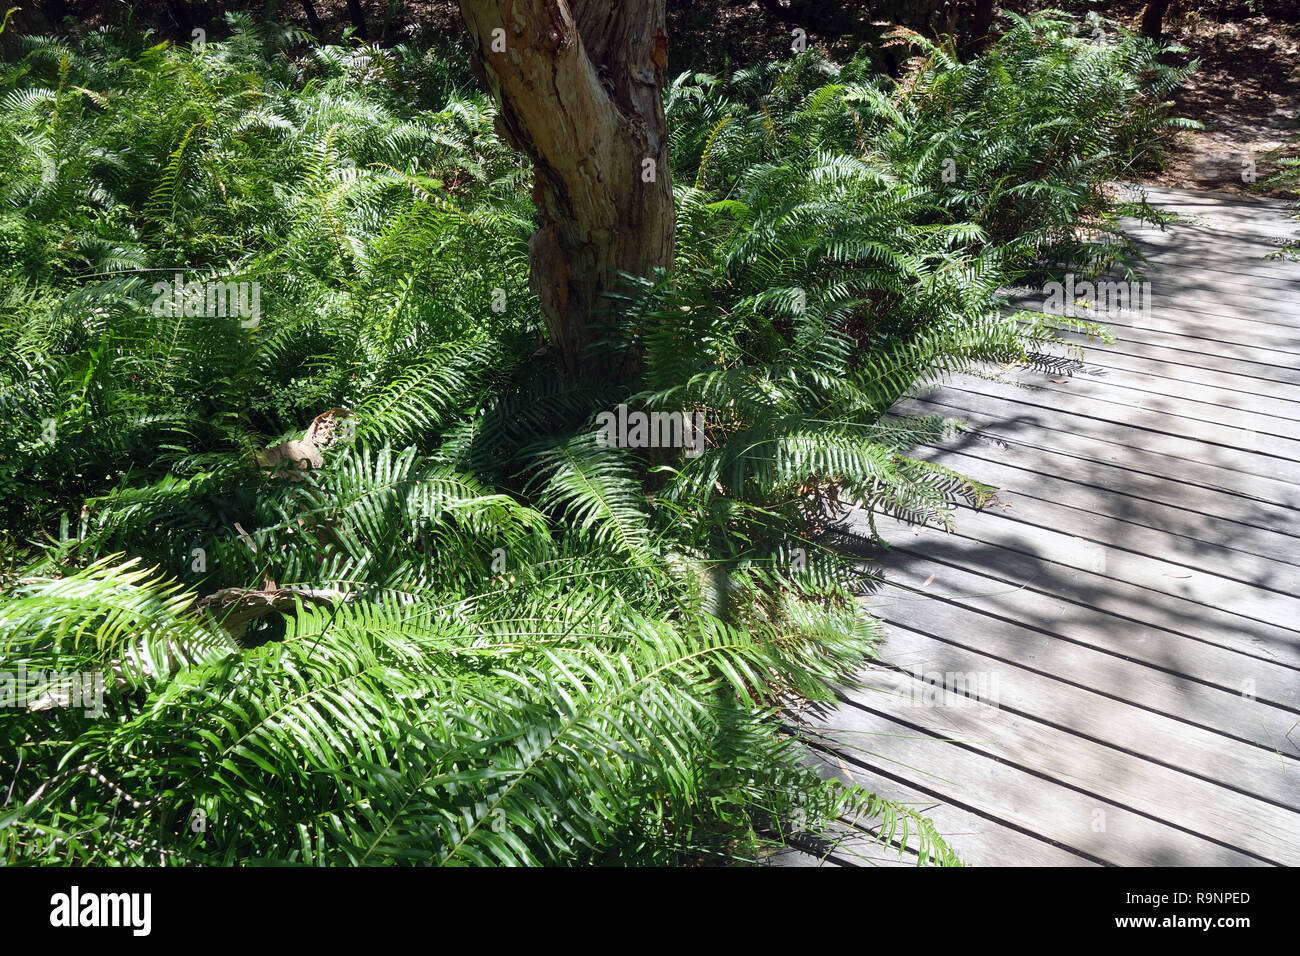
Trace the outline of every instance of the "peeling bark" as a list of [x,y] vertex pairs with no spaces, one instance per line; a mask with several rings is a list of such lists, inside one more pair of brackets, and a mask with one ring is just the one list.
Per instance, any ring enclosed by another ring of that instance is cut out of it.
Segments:
[[585,354],[620,271],[645,276],[672,265],[675,223],[662,92],[667,56],[664,0],[461,0],[461,11],[475,45],[474,66],[499,106],[498,131],[511,146],[528,154],[535,165],[534,199],[541,225],[530,243],[532,287],[540,299],[545,319],[568,375],[617,374],[627,370],[603,367]]

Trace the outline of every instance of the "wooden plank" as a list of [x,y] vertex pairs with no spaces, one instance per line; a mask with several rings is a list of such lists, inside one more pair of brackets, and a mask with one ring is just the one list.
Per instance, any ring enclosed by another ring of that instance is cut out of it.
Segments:
[[1294,212],[1287,200],[1258,196],[1248,196],[1233,192],[1200,189],[1192,190],[1131,182],[1116,183],[1116,188],[1122,191],[1143,193],[1153,201],[1172,208],[1177,205],[1207,207],[1232,210],[1239,209],[1244,216],[1256,213],[1268,217],[1263,221],[1272,221],[1273,217],[1288,217]]
[[[1019,866],[1097,866],[1098,862],[1035,835],[1024,833],[972,808],[964,807],[913,787],[893,778],[858,765],[850,766],[843,761],[821,751],[810,751],[810,758],[818,764],[824,777],[835,777],[848,784],[856,784],[884,798],[907,806],[926,817],[965,864],[976,866],[1001,865],[1013,858]],[[915,852],[916,838],[910,834],[906,845]]]
[[[1208,665],[1201,672],[1210,683],[1232,689],[1254,686],[1258,697],[1300,711],[1300,692],[1294,669],[1300,666],[1300,634],[1287,625],[1247,617],[1230,604],[1197,600],[1208,589],[1193,578],[1168,578],[1170,590],[1183,590],[1181,594],[1147,587],[1170,566],[1159,561],[1106,548],[1070,535],[993,520],[992,527],[1010,526],[1009,534],[990,534],[970,521],[959,521],[958,533],[950,534],[931,528],[915,528],[878,515],[876,524],[895,549],[923,555],[951,566],[967,568],[1008,585],[997,589],[1009,603],[1015,590],[1024,588],[1059,599],[1034,623],[1062,634],[1085,635],[1091,644],[1115,648],[1108,637],[1096,633],[1096,624],[1082,611],[1096,608],[1133,623],[1127,626],[1110,622],[1111,631],[1132,633],[1129,655],[1162,666],[1144,646],[1148,636],[1135,624],[1194,638],[1203,645],[1239,655],[1205,653],[1219,670],[1218,677]],[[845,527],[865,538],[865,523],[857,513],[846,519]]]
[[[976,426],[916,453],[1003,489],[1001,510],[959,508],[953,535],[878,518],[877,527],[897,547],[883,554],[846,542],[846,550],[872,557],[884,583],[862,600],[886,623],[885,667],[870,667],[817,722],[848,769],[901,796],[938,801],[960,853],[972,847],[980,862],[1005,863],[1033,854],[1063,863],[1250,865],[1300,862],[1300,467],[1300,265],[1261,258],[1298,229],[1278,207],[1165,189],[1152,199],[1196,216],[1165,231],[1126,224],[1147,258],[1141,269],[1155,294],[1150,313],[1122,313],[1105,322],[1117,338],[1081,355],[991,377],[961,376],[899,402],[895,412],[964,418]],[[934,673],[997,675],[998,688],[964,707],[913,706]],[[1006,290],[1030,309],[1042,303],[1042,290]],[[863,514],[854,512],[842,530],[865,532]]]
[[1279,419],[1293,431],[1300,414],[1300,386],[1269,382],[1240,375],[1209,370],[1200,372],[1192,380],[1187,366],[1152,360],[1124,352],[1088,348],[1088,359],[1059,372],[1045,373],[1047,378],[1076,377],[1107,382],[1119,388],[1213,404],[1220,407]]
[[1137,250],[1147,265],[1148,272],[1174,271],[1185,265],[1198,266],[1213,275],[1223,274],[1226,282],[1239,286],[1246,284],[1242,278],[1247,275],[1267,283],[1284,283],[1293,279],[1300,270],[1300,265],[1276,254],[1284,247],[1277,237],[1236,237],[1228,243],[1217,243],[1204,231],[1181,231],[1174,236],[1162,236],[1152,232],[1136,233],[1134,237]]
[[[1220,345],[1248,345],[1253,351],[1265,354],[1267,361],[1277,364],[1287,362],[1300,353],[1300,338],[1295,327],[1261,319],[1253,319],[1232,314],[1227,308],[1200,309],[1156,303],[1148,316],[1131,310],[1093,317],[1080,315],[1108,328],[1118,335],[1121,329],[1158,333],[1178,343],[1192,340],[1214,343],[1206,347],[1218,350]],[[1012,309],[1042,311],[1043,299],[1039,297],[1032,300],[1016,300],[1010,303]],[[1259,309],[1252,309],[1253,314],[1261,315]]]
[[1148,223],[1139,223],[1136,219],[1126,218],[1122,220],[1125,233],[1135,239],[1147,240],[1163,234],[1182,241],[1182,245],[1228,251],[1241,247],[1252,249],[1273,250],[1294,237],[1295,229],[1283,224],[1267,224],[1244,221],[1234,216],[1221,216],[1210,210],[1177,213],[1185,218],[1168,224],[1164,228]]
[[[1142,668],[1130,667],[1128,674],[1100,668],[1095,654],[1076,647],[1066,657],[1035,661],[1033,668],[1020,664],[1015,650],[1001,644],[994,655],[985,640],[982,615],[931,600],[924,622],[891,618],[882,655],[892,665],[922,681],[944,687],[944,675],[973,675],[979,679],[956,685],[961,678],[949,677],[947,685],[956,692],[971,685],[986,688],[992,698],[984,702],[1010,714],[1025,717],[1240,793],[1293,810],[1300,799],[1300,750],[1278,753],[1133,704],[1128,698],[1130,687],[1143,679]],[[1054,676],[1073,673],[1063,667],[1068,662],[1089,664],[1088,687]],[[1099,680],[1104,672],[1116,681],[1111,685]]]
[[[1145,411],[1154,411],[1179,418],[1288,439],[1300,450],[1300,423],[1293,418],[1232,407],[1214,402],[1214,394],[1198,383],[1186,383],[1178,390],[1188,394],[1170,394],[1174,389],[1162,392],[1138,387],[1143,379],[1133,374],[1112,380],[1108,378],[1045,372],[1034,369],[1009,369],[1000,373],[997,380],[1032,389],[1069,396],[1079,405],[1089,405],[1095,400],[1102,400]],[[953,377],[954,384],[971,383],[969,378]],[[1291,446],[1279,446],[1283,452]],[[1198,394],[1207,396],[1203,398],[1191,397]]]
[[[1282,258],[1269,258],[1282,247],[1272,239],[1258,238],[1226,243],[1216,242],[1204,233],[1181,231],[1163,236],[1150,231],[1131,234],[1142,260],[1130,268],[1146,275],[1178,274],[1189,268],[1215,280],[1215,285],[1228,289],[1242,290],[1250,288],[1279,292],[1286,296],[1294,294],[1292,283],[1300,272],[1300,265]],[[1123,271],[1121,266],[1111,271]]]
[[880,620],[930,634],[945,641],[1010,661],[1018,666],[1125,700],[1128,704],[1211,730],[1286,758],[1300,757],[1300,731],[1297,712],[1257,698],[1256,675],[1267,670],[1266,682],[1283,693],[1296,683],[1296,672],[1180,635],[1081,605],[1061,613],[1061,599],[1029,588],[1013,589],[1002,581],[897,549],[880,559],[887,585],[864,600]]
[[[910,720],[906,723],[870,706],[863,706],[847,700],[830,715],[810,715],[824,742],[853,767],[895,775],[947,801],[979,808],[1007,826],[1072,849],[1098,862],[1127,866],[1172,865],[1232,866],[1268,865],[1266,860],[1242,852],[1216,838],[1182,830],[1154,816],[1139,813],[1084,786],[1067,785],[1033,768],[1024,768],[1006,752],[995,757],[972,743],[953,740],[949,729],[936,734]],[[901,677],[901,692],[918,692],[911,678]],[[977,724],[987,709],[977,707]],[[877,673],[892,673],[869,667],[873,679]]]
[[[1145,185],[1140,187],[1151,204],[1157,206],[1163,211],[1196,218],[1209,224],[1235,226],[1241,231],[1267,235],[1279,234],[1286,235],[1294,232],[1295,226],[1289,221],[1294,211],[1285,201],[1261,197],[1245,197],[1235,194],[1204,192],[1195,192]],[[1135,191],[1126,195],[1133,201],[1138,201],[1140,194]],[[1187,223],[1176,223],[1174,228],[1185,227]]]
[[1111,329],[1116,342],[1113,346],[1102,345],[1078,333],[1066,332],[1062,335],[1066,341],[1087,347],[1094,346],[1111,349],[1126,349],[1133,345],[1153,347],[1181,354],[1181,360],[1191,367],[1210,368],[1232,371],[1241,370],[1243,374],[1266,377],[1292,384],[1300,383],[1300,370],[1284,356],[1242,343],[1213,342],[1189,337],[1179,337],[1137,329]]
[[[1161,555],[1165,560],[1198,569],[1217,566],[1224,577],[1249,584],[1280,574],[1287,580],[1300,581],[1300,538],[1270,528],[1241,523],[1126,493],[1122,486],[1099,486],[1104,479],[1078,468],[1066,468],[1069,479],[1052,474],[1050,456],[1040,456],[1037,468],[1030,452],[1019,455],[1013,465],[966,449],[928,447],[916,455],[1005,490],[1000,500],[1032,500],[1053,510],[1064,507],[1103,517],[1094,530],[1095,540],[1108,540],[1129,550]],[[1113,538],[1101,532],[1105,528],[1113,532]],[[1300,601],[1295,609],[1300,622]],[[1277,568],[1277,564],[1290,565],[1290,569]]]
[[[1082,304],[1075,316],[1115,330],[1132,328],[1155,332],[1178,339],[1195,338],[1228,344],[1246,345],[1277,357],[1297,354],[1296,334],[1300,329],[1295,320],[1293,304],[1279,304],[1274,308],[1271,301],[1258,298],[1242,300],[1168,297],[1153,294],[1153,304],[1147,312],[1128,309],[1102,310],[1092,316]],[[1044,312],[1048,303],[1046,295],[1040,290],[1029,290],[1007,295],[1008,314],[1018,311]]]
[[1300,264],[1267,258],[1278,246],[1269,243],[1228,248],[1183,239],[1174,241],[1170,247],[1164,248],[1144,242],[1137,243],[1145,262],[1133,267],[1133,271],[1146,277],[1190,269],[1213,281],[1216,287],[1248,295],[1252,293],[1288,301],[1296,295],[1294,284],[1300,275]]
[[1300,382],[1281,381],[1267,373],[1270,366],[1255,366],[1236,360],[1230,360],[1229,370],[1193,364],[1190,360],[1201,353],[1122,341],[1109,346],[1095,341],[1087,344],[1086,360],[1077,359],[1077,374],[1089,375],[1103,373],[1121,381],[1127,376],[1119,376],[1120,372],[1134,372],[1179,381],[1193,375],[1197,381],[1229,393],[1236,393],[1238,402],[1265,400],[1253,410],[1266,411],[1280,401],[1288,408],[1300,401]]
[[1300,811],[1259,800],[1028,718],[974,702],[961,706],[926,706],[926,683],[894,671],[874,667],[868,673],[875,685],[871,688],[846,687],[841,698],[849,705],[836,712],[839,727],[854,727],[855,718],[871,715],[887,718],[924,735],[959,742],[963,748],[1022,769],[1112,804],[1129,809],[1188,833],[1210,839],[1274,865],[1300,865]]
[[1056,408],[1071,414],[1118,426],[1139,430],[1141,434],[1129,438],[1149,447],[1166,444],[1160,440],[1166,435],[1186,439],[1193,443],[1196,459],[1277,480],[1294,482],[1300,475],[1293,462],[1300,459],[1300,441],[1196,419],[1178,413],[1175,400],[1169,400],[1170,411],[1152,407],[1139,407],[1124,401],[1092,395],[1086,403],[1078,400],[1079,396],[1041,388],[1032,389],[1006,382],[974,379],[968,376],[956,376],[945,383],[945,387],[994,396],[1033,405]]
[[825,859],[797,849],[786,848],[776,852],[765,861],[763,865],[780,868],[799,868],[822,867],[841,868],[842,864],[833,859]]
[[1236,223],[1269,225],[1284,224],[1293,211],[1284,200],[1266,197],[1250,196],[1219,191],[1199,190],[1194,191],[1144,184],[1131,188],[1145,194],[1153,205],[1159,205],[1163,211],[1194,210],[1218,217],[1226,217]]
[[958,389],[940,388],[924,397],[903,399],[893,407],[899,414],[938,416],[964,420],[992,442],[1005,442],[1017,447],[1041,448],[1088,462],[1100,462],[1122,469],[1226,493],[1223,497],[1236,497],[1300,510],[1300,484],[1253,475],[1221,465],[1191,459],[1204,448],[1197,442],[1172,436],[1156,436],[1131,428],[1120,429],[1103,422],[1049,408]]
[[[826,866],[835,868],[852,867],[916,867],[922,864],[914,847],[914,840],[905,845],[898,840],[886,841],[881,839],[879,822],[841,819],[818,833],[797,832],[789,834],[789,845],[773,853],[765,863],[771,866],[808,868]],[[815,751],[810,751],[809,760],[820,771],[826,765]]]
[[[1103,281],[1141,283],[1152,292],[1152,302],[1161,301],[1172,309],[1205,310],[1205,306],[1198,304],[1207,294],[1221,296],[1225,301],[1256,302],[1263,306],[1277,323],[1288,324],[1286,305],[1294,303],[1300,295],[1295,283],[1300,279],[1300,264],[1265,258],[1276,247],[1244,248],[1223,256],[1222,248],[1178,242],[1174,248],[1164,249],[1138,242],[1138,258],[1129,263],[1113,265],[1098,276]],[[1047,298],[1044,285],[1014,286],[1014,297],[1040,302]],[[1076,289],[1082,281],[1097,281],[1074,272]]]
[[[1295,597],[1300,579],[1294,566],[1278,564],[1266,570],[1258,580],[1241,580],[1234,566],[1211,571],[1198,559],[1191,546],[1170,547],[1180,540],[1162,533],[1144,534],[1134,525],[1122,525],[1113,519],[1004,492],[999,496],[1010,508],[978,511],[963,507],[959,512],[957,537],[1014,550],[1086,572],[1099,571],[1102,578],[1141,586],[1144,590],[1212,608],[1228,608],[1233,614],[1269,624],[1300,637],[1300,598]],[[894,526],[892,540],[915,547],[919,536],[910,526]],[[1219,553],[1206,545],[1207,558]],[[1148,548],[1151,541],[1161,542],[1162,548]],[[877,521],[883,535],[887,526]],[[1096,587],[1109,586],[1097,580]]]
[[[1165,477],[1122,467],[1106,461],[1085,460],[1028,443],[1009,443],[981,430],[966,430],[941,445],[925,446],[966,456],[974,464],[959,466],[968,472],[992,461],[1025,472],[1017,487],[1041,493],[1035,475],[1058,476],[1087,488],[1103,503],[1109,503],[1111,493],[1135,500],[1121,502],[1125,512],[1139,514],[1138,523],[1200,539],[1223,519],[1221,543],[1240,549],[1250,535],[1262,532],[1282,551],[1294,550],[1300,518],[1292,509]],[[1148,521],[1150,504],[1169,517],[1170,521]],[[1293,554],[1278,559],[1295,563]],[[1245,538],[1237,536],[1242,528],[1249,529]]]

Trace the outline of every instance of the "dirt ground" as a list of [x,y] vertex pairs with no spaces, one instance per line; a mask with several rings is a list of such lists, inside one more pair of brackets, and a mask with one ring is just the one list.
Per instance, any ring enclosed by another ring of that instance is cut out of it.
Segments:
[[1225,24],[1193,14],[1174,19],[1168,33],[1201,60],[1201,67],[1176,97],[1177,114],[1204,123],[1204,131],[1184,133],[1166,171],[1149,178],[1164,185],[1269,195],[1264,180],[1275,171],[1276,154],[1297,155],[1300,105],[1300,29],[1294,24],[1272,22],[1260,17]]

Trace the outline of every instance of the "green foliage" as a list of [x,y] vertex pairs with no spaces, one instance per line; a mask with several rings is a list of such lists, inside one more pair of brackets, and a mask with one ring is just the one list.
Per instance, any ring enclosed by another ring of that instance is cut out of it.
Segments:
[[[1175,79],[1137,39],[1091,48],[1060,22],[1020,20],[983,60],[963,65],[940,47],[900,86],[810,55],[721,77],[681,76],[668,94],[680,224],[674,273],[627,280],[600,346],[633,361],[631,382],[574,386],[560,381],[527,280],[528,166],[493,136],[491,109],[452,67],[426,50],[323,47],[231,17],[232,38],[194,51],[101,30],[67,43],[29,36],[0,76],[1,482],[4,492],[2,668],[97,673],[106,683],[102,715],[49,698],[6,713],[0,731],[0,849],[12,862],[652,864],[755,860],[788,839],[791,819],[818,830],[861,816],[918,838],[921,862],[957,862],[930,825],[909,809],[816,775],[784,710],[795,699],[823,699],[871,653],[879,630],[854,598],[868,572],[816,543],[847,501],[912,520],[947,523],[956,500],[987,501],[991,488],[908,455],[947,423],[882,417],[908,388],[989,361],[1022,361],[1053,344],[1060,318],[1005,314],[1000,289],[1058,263],[1097,268],[1123,254],[1100,183],[1138,161],[1167,122],[1158,103]],[[605,446],[597,416],[623,402],[637,410],[698,414],[705,425],[700,455]],[[158,285],[183,280],[259,283],[258,320],[185,314]],[[309,472],[276,473],[258,453],[302,435],[313,418],[338,430]],[[240,622],[225,590],[279,594],[270,611]]]
[[[1267,154],[1266,158],[1276,163],[1278,169],[1260,185],[1281,194],[1291,199],[1292,207],[1296,207],[1296,197],[1300,195],[1300,154],[1300,135],[1295,135],[1288,142]],[[1300,238],[1292,238],[1281,243],[1279,249],[1269,254],[1267,258],[1276,259],[1300,260]]]

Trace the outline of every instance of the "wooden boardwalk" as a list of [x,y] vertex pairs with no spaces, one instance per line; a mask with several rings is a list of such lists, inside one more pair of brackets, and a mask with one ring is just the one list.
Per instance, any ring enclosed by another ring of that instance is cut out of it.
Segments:
[[[1146,271],[1154,298],[1149,315],[1127,312],[1106,320],[1117,341],[1088,345],[1079,362],[1047,371],[1010,370],[990,379],[964,377],[901,402],[899,412],[962,418],[976,429],[921,454],[1001,489],[1001,507],[960,511],[955,534],[888,525],[894,549],[879,559],[886,584],[863,599],[886,624],[882,660],[841,691],[838,707],[806,715],[824,745],[825,770],[924,810],[966,862],[981,865],[1300,865],[1300,334],[1300,264],[1262,258],[1298,228],[1281,203],[1151,188],[1152,203],[1189,219],[1167,229],[1131,228],[1150,258]],[[785,865],[911,865],[916,856],[872,845],[852,837],[823,853],[782,855]]]

